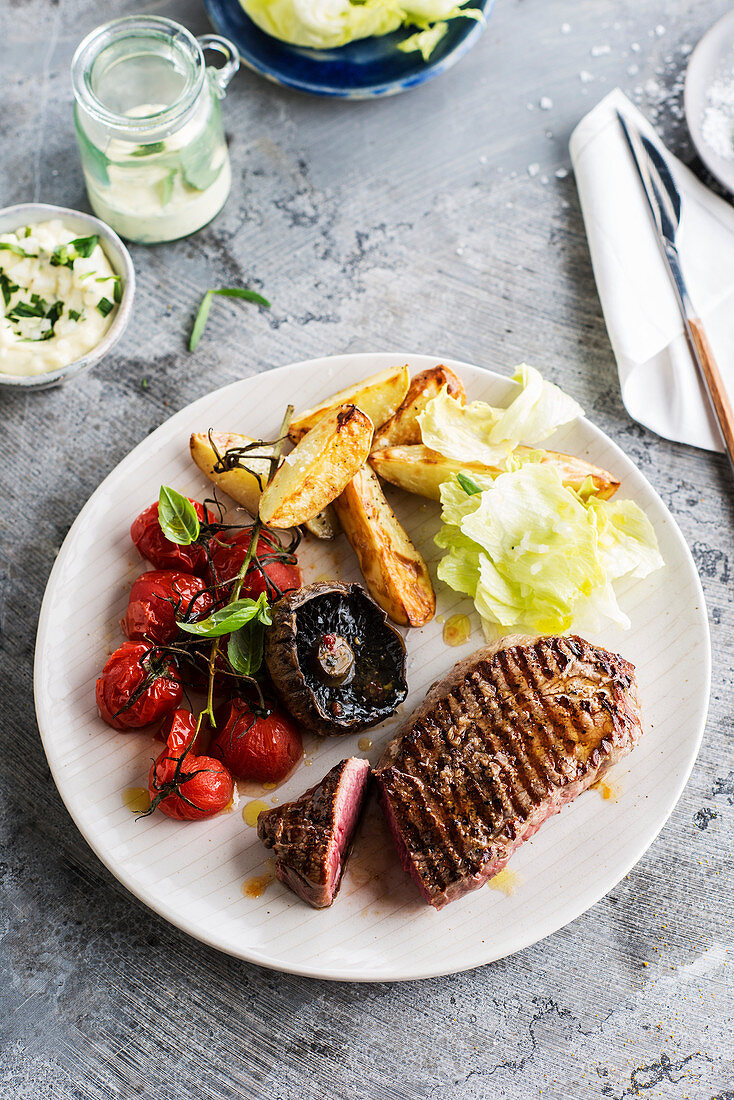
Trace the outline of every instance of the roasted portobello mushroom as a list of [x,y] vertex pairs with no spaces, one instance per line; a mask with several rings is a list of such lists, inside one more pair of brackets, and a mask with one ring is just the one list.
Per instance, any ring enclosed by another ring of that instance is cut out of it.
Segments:
[[401,635],[387,623],[385,613],[359,584],[315,583],[287,594],[272,606],[272,625],[266,632],[265,661],[277,693],[291,714],[307,728],[323,736],[356,732],[376,725],[394,713],[407,694],[405,646]]

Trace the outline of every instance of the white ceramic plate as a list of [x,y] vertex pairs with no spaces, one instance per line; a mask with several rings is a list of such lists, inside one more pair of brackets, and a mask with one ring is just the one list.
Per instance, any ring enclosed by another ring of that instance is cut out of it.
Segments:
[[[93,684],[109,652],[122,642],[119,625],[133,578],[145,568],[129,540],[130,521],[156,497],[163,482],[201,499],[207,484],[189,461],[189,432],[215,427],[273,439],[288,401],[302,409],[375,371],[407,360],[414,372],[436,364],[435,358],[380,355],[337,356],[273,370],[213,392],[172,417],[121,462],[88,501],[68,534],[49,580],[40,618],[35,673],[38,723],[56,784],[76,824],[101,860],[130,891],[169,921],[207,944],[265,966],[322,978],[364,981],[416,979],[470,968],[515,953],[575,919],[613,887],[646,851],[673,809],[693,765],[704,726],[710,683],[709,637],[702,591],[689,551],[671,515],[639,471],[604,434],[584,419],[556,434],[553,445],[613,470],[622,480],[620,494],[638,500],[655,526],[666,568],[644,581],[628,584],[621,601],[634,621],[629,633],[608,628],[590,639],[622,653],[637,665],[647,731],[639,747],[610,774],[612,799],[590,790],[548,823],[515,854],[503,882],[507,892],[484,887],[438,912],[426,906],[400,868],[377,809],[368,810],[337,901],[328,911],[313,911],[275,880],[256,898],[243,895],[243,882],[269,873],[268,854],[241,816],[242,803],[255,798],[285,801],[304,791],[344,756],[359,753],[357,736],[307,741],[305,762],[278,791],[243,790],[238,810],[201,823],[178,823],[159,815],[138,821],[122,801],[125,789],[145,785],[150,759],[159,749],[148,734],[118,734],[98,719]],[[476,617],[471,641],[458,650],[443,644],[441,620],[467,606],[439,585],[438,619],[407,634],[410,695],[400,712],[412,710],[432,682],[483,641]],[[299,556],[307,579],[359,579],[344,536],[334,544],[305,542]],[[438,526],[437,505],[396,492],[393,506],[433,568],[439,555],[431,539]],[[502,403],[513,389],[507,379],[469,365],[443,360],[464,379],[470,397]],[[374,763],[399,716],[370,733]]]
[[684,93],[684,104],[687,124],[697,152],[708,169],[719,182],[734,194],[734,160],[723,156],[704,137],[704,124],[707,110],[711,105],[709,94],[717,80],[731,80],[734,69],[734,11],[730,11],[713,25],[698,43],[689,60],[686,73]]

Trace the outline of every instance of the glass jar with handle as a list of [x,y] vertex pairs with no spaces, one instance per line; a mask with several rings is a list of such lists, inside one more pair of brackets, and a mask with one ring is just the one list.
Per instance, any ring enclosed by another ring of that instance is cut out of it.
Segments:
[[[222,123],[220,103],[227,86],[240,65],[236,47],[227,39],[217,35],[193,36],[184,26],[166,18],[146,15],[121,18],[101,26],[87,36],[78,47],[72,63],[76,131],[89,199],[95,213],[126,239],[141,243],[157,243],[185,237],[208,223],[221,209],[230,191],[231,172]],[[204,50],[219,53],[225,61],[220,68],[206,67]]]

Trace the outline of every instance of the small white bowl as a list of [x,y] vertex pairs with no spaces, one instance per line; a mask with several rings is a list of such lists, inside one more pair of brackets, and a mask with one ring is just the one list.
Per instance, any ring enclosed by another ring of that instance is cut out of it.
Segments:
[[106,355],[124,332],[131,314],[135,288],[135,272],[129,252],[117,234],[98,218],[86,213],[43,203],[24,203],[0,210],[0,233],[11,232],[25,225],[56,219],[61,219],[81,235],[97,234],[102,248],[115,274],[120,277],[121,299],[113,322],[99,343],[83,357],[64,367],[38,375],[13,375],[0,372],[0,387],[14,387],[40,390],[56,385],[90,368]]
[[715,151],[704,139],[703,124],[708,102],[708,93],[717,77],[725,69],[734,70],[734,10],[717,21],[701,39],[692,54],[687,67],[684,92],[684,106],[687,123],[694,144],[701,159],[709,171],[725,187],[734,194],[734,135],[733,138],[732,159],[725,158]]

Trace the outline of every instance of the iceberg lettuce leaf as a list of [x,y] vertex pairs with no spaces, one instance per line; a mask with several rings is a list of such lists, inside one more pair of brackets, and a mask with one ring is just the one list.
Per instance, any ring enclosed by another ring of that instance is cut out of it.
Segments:
[[556,385],[545,380],[535,368],[523,363],[517,369],[512,379],[522,386],[521,391],[502,413],[490,436],[491,443],[509,442],[513,447],[520,443],[534,446],[544,441],[558,428],[583,415],[583,410],[579,404]]
[[424,61],[428,61],[435,48],[447,32],[448,24],[444,22],[436,23],[426,29],[417,31],[399,43],[397,49],[405,53],[420,51]]
[[419,32],[412,36],[413,44],[407,47],[410,38],[398,48],[419,49],[426,61],[445,31],[445,21],[462,16],[481,19],[483,14],[475,9],[464,10],[461,2],[454,0],[411,0],[407,4],[396,0],[239,0],[246,14],[267,34],[295,45],[318,49],[332,49],[366,37],[384,35],[401,27],[416,26]]
[[479,462],[488,465],[502,464],[510,454],[511,446],[504,443],[490,443],[490,435],[502,412],[483,402],[477,401],[464,405],[448,394],[448,387],[444,386],[440,393],[430,401],[418,418],[423,444],[447,457],[460,461]]
[[539,372],[526,364],[521,364],[513,378],[523,387],[505,409],[496,408],[484,402],[476,401],[464,405],[449,395],[446,387],[428,403],[423,413],[418,417],[423,443],[447,457],[460,461],[472,461],[509,468],[542,459],[531,453],[520,458],[513,453],[520,443],[533,447],[545,440],[551,433],[584,413],[578,403],[553,384],[544,380]]
[[456,479],[441,486],[442,527],[435,541],[446,553],[438,565],[438,576],[453,589],[471,596],[486,628],[523,629],[538,633],[561,633],[582,622],[595,626],[606,619],[628,628],[630,620],[619,607],[612,582],[623,576],[643,577],[663,564],[651,524],[634,501],[607,502],[592,496],[586,499],[564,486],[556,468],[531,462],[500,475],[480,493],[466,494]]
[[613,581],[627,575],[637,578],[643,578],[663,566],[664,562],[659,552],[655,535],[652,525],[643,511],[636,503],[630,500],[601,501],[593,496],[589,501],[589,508],[596,514],[600,557],[609,576]]

